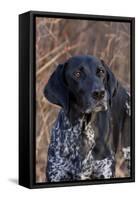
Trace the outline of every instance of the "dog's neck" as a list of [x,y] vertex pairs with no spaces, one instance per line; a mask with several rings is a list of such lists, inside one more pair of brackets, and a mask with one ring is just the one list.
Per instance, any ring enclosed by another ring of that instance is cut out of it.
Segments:
[[[59,125],[57,125],[57,129],[59,130],[59,126],[60,126],[60,131],[65,133],[66,131],[66,137],[70,137],[70,140],[75,142],[76,140],[76,144],[80,146],[81,151],[80,155],[81,153],[82,158],[86,156],[90,150],[91,149],[93,149],[95,145],[95,125],[96,113],[92,114],[82,115],[82,116],[78,118],[77,123],[72,124],[68,117],[65,113],[63,109],[61,109],[59,116],[60,116],[60,120],[59,119],[56,121],[60,122],[60,125]],[[70,133],[71,134],[67,134],[69,131]],[[62,124],[62,127],[61,125]]]
[[92,112],[88,114],[84,113],[82,113],[80,107],[76,104],[72,103],[71,107],[70,105],[70,110],[67,115],[68,118],[72,126],[74,126],[80,122],[78,121],[85,121],[85,124],[88,124],[90,121],[91,123],[95,121],[97,114],[96,112]]

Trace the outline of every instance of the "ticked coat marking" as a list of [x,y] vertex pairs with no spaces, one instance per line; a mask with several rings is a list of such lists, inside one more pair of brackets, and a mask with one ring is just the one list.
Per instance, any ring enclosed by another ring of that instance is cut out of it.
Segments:
[[[108,178],[112,177],[112,166],[114,163],[114,156],[100,160],[95,160],[93,156],[92,151],[95,145],[95,133],[93,128],[94,124],[90,121],[85,128],[82,134],[82,127],[85,120],[81,119],[77,121],[79,122],[73,127],[66,116],[63,110],[61,110],[52,130],[51,141],[48,152],[49,161],[48,164],[47,169],[50,179],[49,181],[54,182],[60,181],[79,180],[92,179],[93,177],[102,178]],[[87,140],[89,147],[89,149],[86,155],[82,155],[82,149],[85,144],[81,144],[82,140],[82,137],[85,137],[85,140]]]

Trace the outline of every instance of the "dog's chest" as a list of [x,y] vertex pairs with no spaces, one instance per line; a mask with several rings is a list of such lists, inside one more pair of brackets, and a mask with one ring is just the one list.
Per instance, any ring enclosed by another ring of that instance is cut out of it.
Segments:
[[90,121],[87,125],[84,121],[85,124],[84,129],[82,132],[82,136],[83,134],[85,138],[86,137],[87,140],[91,145],[92,148],[95,144],[95,139],[94,141],[95,133],[95,128],[94,124]]
[[[49,165],[48,165],[50,170],[54,170],[54,173],[58,175],[53,179],[56,180],[58,179],[59,170],[63,176],[68,177],[68,173],[70,174],[70,178],[75,180],[90,179],[91,179],[93,175],[97,177],[103,176],[108,178],[112,175],[111,170],[112,160],[110,159],[99,160],[99,161],[94,159],[93,154],[93,149],[95,145],[95,135],[96,137],[95,131],[97,131],[96,126],[97,125],[90,120],[89,123],[84,119],[79,120],[77,124],[75,126],[71,126],[71,125],[68,119],[65,115],[63,111],[61,111],[54,127],[53,126],[52,134],[52,138],[51,143],[49,147],[49,156],[52,155],[49,158]],[[106,173],[103,172],[106,171]]]
[[95,144],[94,136],[95,134],[94,127],[92,123],[91,124],[91,120],[88,124],[84,119],[78,120],[78,122],[75,126],[71,126],[71,125],[68,119],[62,111],[61,113],[61,124],[57,125],[56,131],[58,131],[58,135],[57,137],[60,155],[63,157],[71,158],[72,160],[74,159],[78,160],[76,159],[82,160],[86,155],[90,151],[91,151]]

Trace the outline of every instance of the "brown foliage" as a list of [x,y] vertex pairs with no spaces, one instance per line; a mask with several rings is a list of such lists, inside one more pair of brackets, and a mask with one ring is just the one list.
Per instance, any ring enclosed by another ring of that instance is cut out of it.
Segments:
[[[36,182],[45,182],[45,170],[47,159],[47,153],[48,145],[50,141],[50,131],[59,111],[59,107],[51,104],[44,98],[43,93],[43,89],[53,71],[59,63],[64,63],[66,59],[74,55],[86,54],[93,55],[103,59],[110,67],[115,74],[117,78],[129,86],[130,76],[130,24],[126,23],[99,21],[77,20],[53,18],[36,18]],[[117,176],[124,176],[124,172],[119,174],[119,170],[117,170]]]

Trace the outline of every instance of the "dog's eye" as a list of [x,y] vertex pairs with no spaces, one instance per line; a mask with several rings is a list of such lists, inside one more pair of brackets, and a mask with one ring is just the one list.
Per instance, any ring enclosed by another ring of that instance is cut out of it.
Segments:
[[97,71],[97,75],[99,76],[103,76],[105,72],[104,73],[104,69],[100,68],[98,68]]
[[78,71],[74,72],[74,74],[75,78],[79,79],[81,75],[81,72],[79,71]]

